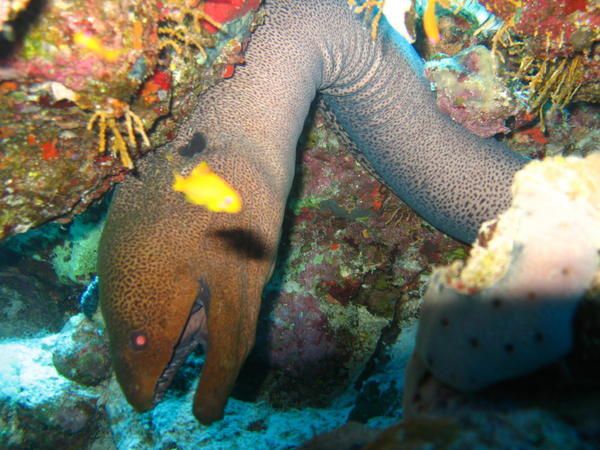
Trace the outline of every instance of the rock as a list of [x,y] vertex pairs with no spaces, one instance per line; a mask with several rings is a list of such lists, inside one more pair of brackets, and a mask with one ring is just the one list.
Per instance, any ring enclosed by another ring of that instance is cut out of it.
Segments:
[[[147,0],[124,0],[118,5],[96,0],[68,2],[49,0],[42,3],[17,1],[0,8],[0,21],[16,19],[6,24],[0,54],[0,138],[2,142],[2,167],[0,178],[4,190],[0,198],[0,240],[52,220],[68,221],[103,195],[133,167],[133,161],[153,148],[170,140],[177,126],[193,108],[198,94],[225,76],[231,76],[237,63],[243,62],[243,43],[250,37],[250,28],[257,26],[254,9],[261,3],[256,0],[244,2],[207,2],[204,14],[222,18],[227,31],[215,33],[205,29],[206,21],[193,14],[201,11],[182,0],[158,3]],[[7,7],[10,13],[23,9],[18,17],[5,17]],[[210,50],[205,51],[196,47],[199,42]]]
[[63,323],[63,317],[53,299],[47,295],[46,287],[34,277],[24,275],[14,268],[8,268],[0,272],[0,339],[15,337],[26,337],[39,336],[58,331]]
[[56,344],[57,336],[51,335],[46,337],[0,343],[0,353],[2,357],[0,368],[0,448],[11,449],[77,449],[86,448],[91,441],[98,426],[101,415],[98,410],[99,390],[82,387],[62,377],[55,369],[52,363],[51,348]]
[[103,329],[96,323],[80,314],[71,318],[65,327],[57,337],[52,353],[52,359],[54,366],[59,373],[65,377],[82,385],[94,387],[111,376],[111,362],[108,347],[108,342]]
[[390,428],[363,449],[368,450],[382,450],[405,449],[424,450],[434,448],[443,448],[449,450],[455,450],[476,448],[500,450],[510,450],[518,448],[522,450],[553,449],[593,450],[592,446],[581,438],[575,430],[551,413],[536,409],[527,409],[512,411],[476,410],[464,410],[448,417],[421,417],[402,422]]

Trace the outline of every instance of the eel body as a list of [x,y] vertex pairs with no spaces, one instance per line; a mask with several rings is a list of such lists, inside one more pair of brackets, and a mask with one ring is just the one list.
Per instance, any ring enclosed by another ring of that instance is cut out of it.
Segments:
[[[256,323],[263,287],[270,276],[279,239],[285,204],[293,179],[297,141],[314,98],[319,93],[369,165],[395,193],[433,225],[461,241],[472,241],[481,222],[497,215],[509,205],[511,177],[527,162],[497,142],[472,135],[439,111],[421,72],[421,61],[407,42],[394,39],[384,24],[376,41],[343,0],[275,0],[265,2],[266,22],[256,30],[246,53],[246,62],[231,80],[226,80],[200,97],[195,111],[181,127],[175,140],[139,163],[139,177],[130,177],[117,189],[101,241],[99,255],[100,294],[116,375],[129,402],[140,411],[153,407],[188,352],[200,342],[206,347],[206,358],[194,403],[194,414],[204,424],[222,418],[226,402],[241,366],[254,343]],[[242,194],[245,209],[238,215],[215,214],[188,203],[171,189],[173,171],[186,173],[203,159]]]

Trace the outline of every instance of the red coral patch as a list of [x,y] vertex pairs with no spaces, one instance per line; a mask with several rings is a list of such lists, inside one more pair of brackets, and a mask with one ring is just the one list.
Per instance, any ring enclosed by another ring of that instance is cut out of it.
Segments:
[[[204,5],[204,13],[211,18],[220,23],[226,23],[243,16],[251,10],[256,10],[260,4],[260,0],[207,0]],[[207,22],[203,22],[203,26],[206,31],[213,33],[217,33],[217,28]]]
[[42,155],[42,159],[47,160],[45,161],[57,159],[59,155],[58,150],[56,147],[54,142],[46,142],[41,145]]

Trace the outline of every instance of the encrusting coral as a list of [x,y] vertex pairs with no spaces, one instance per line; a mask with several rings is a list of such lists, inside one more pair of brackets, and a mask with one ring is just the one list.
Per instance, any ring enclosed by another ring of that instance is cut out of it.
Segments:
[[512,93],[503,80],[495,74],[493,54],[485,46],[477,45],[466,49],[451,57],[430,61],[425,64],[425,74],[435,87],[437,103],[440,109],[474,133],[484,137],[490,137],[499,133],[507,133],[511,130],[506,124],[508,119],[524,112],[526,104]]
[[496,220],[484,223],[467,264],[458,263],[435,270],[424,298],[416,344],[406,386],[405,403],[410,408],[418,398],[417,391],[424,372],[429,371],[441,382],[463,391],[477,390],[503,380],[527,374],[566,355],[571,348],[573,339],[572,320],[578,304],[588,289],[598,282],[600,275],[600,153],[592,153],[585,158],[557,157],[531,163],[515,176],[512,207]]

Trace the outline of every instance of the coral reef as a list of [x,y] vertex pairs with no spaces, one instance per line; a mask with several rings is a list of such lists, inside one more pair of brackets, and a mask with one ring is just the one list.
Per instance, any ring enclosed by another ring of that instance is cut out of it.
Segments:
[[[0,239],[52,220],[67,221],[107,191],[113,183],[121,180],[136,158],[149,149],[170,139],[179,119],[189,111],[198,93],[233,71],[234,64],[242,62],[243,45],[253,23],[257,1],[207,2],[191,10],[184,0],[174,0],[157,5],[152,1],[129,1],[108,5],[103,2],[34,2],[27,7],[24,2],[9,2],[8,16],[0,10],[0,17],[12,31],[0,36],[0,177],[4,188],[0,201]],[[225,21],[219,31],[205,30],[200,24],[216,24],[218,19]],[[184,43],[177,40],[185,35]]]
[[[305,137],[307,147],[298,162],[299,177],[287,215],[287,237],[276,274],[264,303],[266,326],[278,328],[274,335],[262,327],[263,345],[285,363],[281,368],[270,368],[270,377],[261,388],[258,399],[229,401],[225,420],[210,427],[199,427],[189,411],[194,382],[204,360],[198,357],[185,367],[159,407],[146,414],[136,413],[126,402],[114,380],[91,387],[82,386],[60,374],[76,373],[79,381],[103,378],[95,376],[97,366],[77,363],[89,338],[91,346],[102,345],[99,325],[77,316],[60,334],[40,339],[0,342],[0,351],[7,361],[1,374],[0,403],[2,430],[0,445],[7,448],[86,448],[109,448],[181,449],[267,446],[276,449],[298,446],[317,435],[343,425],[350,416],[378,431],[400,421],[405,369],[414,345],[414,320],[431,264],[446,264],[466,256],[466,249],[428,227],[358,165],[318,113],[315,126]],[[371,448],[386,448],[384,444],[429,446],[441,442],[459,446],[494,445],[498,448],[534,448],[535,443],[542,442],[562,448],[589,448],[582,436],[600,437],[594,423],[594,396],[588,395],[587,403],[579,403],[565,412],[555,406],[516,406],[513,397],[502,411],[495,399],[484,409],[478,404],[462,411],[450,410],[450,419],[423,419],[393,428]],[[596,361],[600,325],[598,309],[587,309],[577,338],[583,340],[582,359]],[[319,376],[309,369],[301,378],[302,367],[292,359],[299,351],[301,355],[321,355]],[[358,391],[348,386],[369,352],[374,355],[359,378]],[[365,442],[364,435],[344,434],[346,448]],[[318,351],[333,348],[341,357],[334,362],[346,366],[324,365],[329,354]],[[30,255],[39,243],[22,241],[18,250]],[[255,382],[252,371],[240,379],[241,388]],[[313,316],[324,329],[305,329]],[[374,336],[361,336],[365,333],[381,334],[376,349],[372,348]],[[295,298],[307,299],[289,310],[284,309]],[[58,354],[71,355],[62,369]],[[356,323],[354,313],[359,312],[369,321]],[[69,343],[73,352],[62,350],[62,342]],[[337,440],[328,435],[328,449]],[[330,334],[325,343],[314,339]],[[379,332],[382,321],[391,323]],[[97,399],[107,398],[106,406]]]
[[600,106],[584,103],[576,103],[567,108],[546,113],[544,123],[536,122],[525,126],[515,131],[506,139],[510,146],[517,151],[522,152],[536,158],[542,158],[546,156],[566,155],[585,156],[597,150],[600,145],[600,130],[598,126],[600,122]]
[[[464,247],[426,225],[375,180],[351,157],[319,112],[315,118],[316,125],[305,137],[307,147],[298,162],[298,178],[286,220],[289,231],[276,274],[265,301],[263,336],[259,336],[269,361],[283,363],[269,369],[269,378],[260,389],[259,401],[243,402],[232,400],[226,420],[204,434],[199,431],[189,411],[190,391],[202,363],[192,361],[166,396],[166,404],[147,415],[136,414],[126,403],[115,383],[111,383],[108,425],[104,423],[103,409],[99,406],[99,427],[112,429],[119,448],[135,444],[149,448],[162,448],[176,441],[183,448],[194,448],[192,442],[203,442],[216,448],[236,442],[267,442],[276,448],[301,444],[314,434],[341,425],[353,407],[354,392],[342,401],[334,400],[360,372],[377,347],[382,325],[396,321],[395,314],[407,305],[412,312],[398,313],[403,318],[414,317],[421,290],[433,263],[446,263],[465,255]],[[79,317],[49,348],[48,371],[63,373],[81,380],[96,379],[95,365],[79,364],[78,357],[84,356],[87,339],[95,349],[99,335],[94,324]],[[11,247],[30,258],[34,255],[51,268],[51,250],[44,250],[37,231],[13,238]],[[56,233],[57,225],[47,226],[52,239],[50,249],[56,247],[57,239],[69,239],[81,233],[67,230]],[[97,212],[71,224],[69,228],[86,229],[103,215]],[[398,419],[399,397],[390,397],[391,390],[387,392],[390,404],[383,410]],[[328,334],[327,347],[335,352],[336,359],[328,361],[328,353],[321,352],[323,342],[317,339]],[[387,377],[396,394],[400,393],[397,371],[390,371]],[[409,352],[405,340],[398,352],[406,363]],[[309,318],[315,316],[324,328],[311,328]],[[254,372],[240,380],[242,385],[254,383]],[[312,366],[301,366],[312,354],[318,356]],[[297,298],[307,298],[287,311],[285,307]],[[298,405],[307,408],[299,414],[289,410]],[[370,410],[362,415],[369,417],[379,412]],[[309,422],[313,424],[309,430],[300,425]],[[266,401],[280,408],[280,412],[272,409]],[[323,225],[315,228],[315,217]],[[326,409],[310,409],[317,404]],[[148,432],[149,421],[155,424]],[[64,350],[61,342],[69,344]]]
[[0,271],[0,339],[11,337],[33,337],[57,331],[62,325],[63,318],[53,298],[48,294],[46,286],[38,280],[22,273],[16,267],[9,267]]
[[[29,338],[57,331],[74,301],[50,295],[31,273],[50,277],[52,253],[71,256],[55,283],[87,283],[95,245],[93,239],[80,241],[74,238],[92,226],[76,219],[67,232],[51,225],[47,244],[40,244],[39,235],[31,232],[0,250],[0,259],[7,248],[22,255],[18,270],[1,265],[0,290],[3,317],[0,346],[0,448],[138,448],[143,449],[261,447],[277,449],[301,445],[315,435],[342,425],[350,418],[368,423],[369,430],[384,428],[400,420],[405,370],[414,342],[414,321],[432,264],[446,264],[466,258],[466,250],[427,225],[366,173],[346,151],[318,113],[315,126],[305,139],[310,149],[301,154],[296,170],[300,175],[286,215],[286,232],[275,277],[267,289],[259,337],[260,360],[272,365],[256,399],[230,400],[224,421],[200,428],[189,412],[194,381],[204,360],[197,356],[184,368],[162,404],[150,413],[137,414],[125,401],[114,379],[107,383],[106,349],[100,324],[75,316],[58,335]],[[420,412],[446,415],[442,418],[420,417],[394,426],[367,448],[477,448],[597,448],[600,437],[597,420],[599,377],[593,368],[600,360],[600,279],[583,299],[557,304],[556,315],[540,316],[513,309],[519,317],[509,319],[517,347],[502,347],[498,353],[483,351],[494,343],[484,337],[496,321],[494,298],[474,304],[501,283],[519,279],[520,274],[501,265],[510,260],[523,261],[535,242],[564,245],[558,263],[569,263],[569,276],[582,275],[583,259],[568,256],[598,241],[598,196],[583,201],[565,218],[579,228],[571,235],[558,237],[546,231],[560,215],[563,197],[537,178],[541,206],[549,205],[552,213],[531,229],[519,251],[505,240],[504,228],[513,229],[530,209],[490,226],[473,252],[473,262],[435,274],[423,312],[424,324],[439,330],[440,317],[427,310],[436,286],[448,284],[444,292],[469,306],[475,316],[454,339],[447,339],[435,353],[449,356],[448,367],[470,368],[480,381],[491,380],[487,371],[490,359],[469,360],[474,340],[460,340],[478,324],[485,328],[475,341],[484,358],[500,358],[513,353],[537,366],[556,359],[574,345],[576,353],[568,356],[569,382],[549,371],[522,387],[511,385],[482,401],[483,393],[467,398],[431,378],[418,386]],[[580,104],[546,114],[545,129],[538,124],[511,135],[507,141],[522,152],[538,156],[564,154],[590,155],[584,165],[571,160],[558,160],[555,183],[577,188],[598,185],[598,116],[598,108]],[[201,52],[179,41],[180,54],[170,45],[163,49],[176,64],[145,82],[142,91],[159,110],[163,101],[191,102],[189,95],[169,96],[164,73],[183,78],[196,76],[188,58],[202,58]],[[481,48],[457,56],[461,64],[452,75],[468,113],[480,99],[463,89],[459,82],[478,84],[492,80],[488,64],[482,72],[474,70],[468,55],[479,61]],[[307,448],[355,448],[373,437],[358,424],[307,444]],[[438,47],[455,54],[475,37],[463,35],[451,43],[446,39],[472,26],[449,13],[439,17],[442,39]],[[489,120],[485,133],[512,127],[510,107],[488,113],[485,104],[472,117]],[[221,65],[205,69],[217,77],[231,76],[233,62],[241,60],[239,43],[230,42],[222,48]],[[211,12],[207,1],[204,12],[222,23],[230,17],[244,17],[251,2],[231,1],[239,15],[216,0],[212,5],[226,12]],[[90,132],[85,141],[93,160],[122,173],[121,163],[97,155],[98,136]],[[512,375],[534,369],[507,357],[501,367]],[[28,11],[11,11],[4,17],[0,6],[0,29]],[[541,384],[545,386],[531,405],[522,393]],[[45,155],[53,165],[61,162],[53,153],[63,147],[46,145]],[[53,108],[58,115],[77,107],[62,101]],[[221,41],[218,30],[203,22],[201,30]],[[251,371],[240,379],[242,389],[256,382]],[[10,143],[0,116],[0,146]],[[512,2],[487,2],[506,6],[508,19],[516,10]],[[92,112],[76,117],[82,133]],[[547,326],[547,318],[552,328],[540,335],[521,333]],[[534,261],[537,275],[548,276],[547,267]],[[174,125],[170,118],[156,129],[165,131]],[[30,114],[46,117],[44,105]],[[574,176],[565,178],[564,166],[570,166]],[[583,378],[583,384],[571,384],[570,377]],[[151,133],[152,142],[169,137]],[[12,1],[8,4],[24,8],[27,2]],[[421,349],[424,371],[427,363],[427,352]],[[536,287],[549,288],[547,277]],[[84,209],[91,195],[76,206]],[[113,134],[107,129],[107,150]],[[209,61],[217,50],[207,49]],[[493,92],[502,92],[502,87],[495,83]],[[483,98],[492,93],[477,89]],[[124,117],[120,125],[128,136]],[[562,382],[567,385],[555,399]],[[2,91],[17,97],[17,91]]]
[[440,109],[474,133],[484,137],[490,137],[499,133],[506,133],[511,130],[506,125],[507,121],[525,112],[526,104],[520,99],[515,97],[505,84],[503,80],[496,75],[493,56],[490,50],[483,46],[474,46],[457,53],[454,57],[430,61],[426,64],[425,74],[435,88],[437,95],[437,102]]
[[555,2],[544,0],[530,0],[513,2],[509,5],[503,5],[499,2],[487,0],[482,2],[491,10],[499,14],[506,22],[493,39],[493,48],[502,62],[501,71],[505,76],[520,79],[525,86],[524,91],[528,98],[530,110],[536,112],[541,110],[546,102],[550,102],[554,107],[562,107],[573,101],[600,102],[599,65],[596,57],[597,45],[600,40],[600,17],[594,2],[588,1],[573,2],[564,0]]
[[600,278],[600,176],[600,153],[593,153],[584,159],[572,157],[557,157],[531,163],[514,177],[512,207],[496,220],[485,223],[465,265],[458,263],[435,271],[424,298],[414,356],[406,387],[407,405],[419,398],[418,387],[424,372],[431,371],[437,379],[455,388],[468,391],[480,389],[503,380],[527,374],[566,355],[573,345],[573,316],[587,289],[593,289]]
[[[566,113],[565,107],[579,108],[576,102],[598,102],[598,65],[595,56],[600,38],[597,12],[592,2],[549,2],[542,0],[507,2],[465,0],[457,1],[439,2],[436,15],[441,37],[436,43],[416,33],[416,46],[428,62],[427,74],[438,92],[438,104],[455,119],[476,133],[487,136],[497,133],[511,133],[509,139],[517,141],[528,139],[542,147],[550,141],[557,143],[557,138],[547,139],[557,125],[556,118]],[[424,16],[427,2],[415,1],[418,32]],[[542,156],[546,153],[540,149],[534,156]],[[597,116],[591,128],[597,128]],[[489,51],[479,48],[486,45]],[[565,135],[562,140],[569,141]]]
[[[359,165],[346,146],[330,128],[321,112],[317,110],[313,126],[305,136],[305,147],[297,163],[295,185],[284,223],[285,232],[273,278],[266,288],[257,340],[257,352],[262,360],[274,366],[270,373],[267,399],[276,404],[321,405],[326,403],[358,375],[375,351],[384,327],[395,327],[397,311],[416,305],[420,296],[419,291],[433,264],[445,263],[465,255],[464,246],[455,242],[428,226]],[[391,334],[396,336],[399,330],[395,329]]]
[[77,216],[73,221],[69,227],[69,235],[68,239],[64,244],[56,246],[53,251],[52,258],[52,265],[61,283],[89,284],[92,276],[96,271],[97,249],[104,221],[86,223],[81,216]]
[[43,449],[54,448],[75,449],[84,448],[91,441],[98,428],[100,390],[82,387],[62,377],[53,367],[51,349],[55,345],[58,335],[50,335],[43,338],[5,341],[0,342],[0,349],[3,359],[0,372],[0,447],[8,449],[36,448]]

